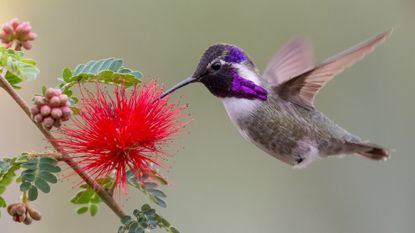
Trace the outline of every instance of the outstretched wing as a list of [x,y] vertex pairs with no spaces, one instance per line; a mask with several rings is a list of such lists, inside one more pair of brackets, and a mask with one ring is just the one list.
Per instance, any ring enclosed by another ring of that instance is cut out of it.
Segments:
[[264,72],[263,76],[268,82],[272,86],[277,86],[313,67],[314,65],[313,56],[313,52],[312,48],[306,40],[302,39],[296,39],[291,41],[276,53],[269,63]]
[[371,52],[391,34],[392,30],[382,33],[375,37],[337,55],[328,59],[315,67],[297,76],[287,80],[274,88],[280,97],[309,109],[314,108],[314,100],[316,95],[323,86],[334,77],[341,72],[363,58],[363,57]]

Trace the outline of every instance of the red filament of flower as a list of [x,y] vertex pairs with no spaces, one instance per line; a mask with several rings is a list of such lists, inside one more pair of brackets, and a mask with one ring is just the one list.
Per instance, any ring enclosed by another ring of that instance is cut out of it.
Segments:
[[181,112],[186,106],[168,103],[168,98],[158,99],[163,90],[158,87],[158,82],[154,81],[140,87],[134,86],[129,94],[124,86],[114,88],[114,97],[104,93],[98,83],[96,94],[89,92],[83,95],[83,104],[78,119],[74,120],[74,127],[62,127],[63,137],[57,140],[67,152],[71,153],[84,171],[96,179],[105,178],[114,173],[114,181],[124,189],[127,183],[126,174],[127,169],[133,171],[138,179],[155,172],[155,165],[160,166],[166,155],[164,148],[167,144],[172,142],[174,135],[187,123],[179,122],[179,118],[184,116]]

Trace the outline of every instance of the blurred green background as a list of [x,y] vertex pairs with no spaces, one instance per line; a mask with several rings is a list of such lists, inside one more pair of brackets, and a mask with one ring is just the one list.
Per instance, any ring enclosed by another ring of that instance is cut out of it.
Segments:
[[[320,160],[303,170],[295,170],[267,155],[240,137],[228,118],[220,101],[212,96],[202,85],[188,86],[173,96],[190,103],[189,111],[194,120],[188,128],[191,135],[181,138],[173,152],[175,156],[171,161],[173,168],[166,174],[175,187],[166,188],[168,207],[159,211],[184,233],[249,233],[253,232],[316,233],[328,232],[333,233],[410,233],[415,232],[415,179],[413,150],[415,125],[414,92],[415,42],[415,4],[413,0],[363,0],[220,1],[149,0],[99,1],[42,1],[0,0],[0,23],[15,17],[30,21],[39,36],[28,56],[36,59],[41,70],[40,78],[33,82],[26,82],[21,93],[28,102],[35,92],[39,92],[42,84],[55,85],[61,70],[92,59],[108,57],[122,57],[129,67],[141,70],[148,80],[158,78],[170,86],[192,73],[203,51],[211,44],[217,42],[234,43],[245,49],[260,69],[264,68],[268,60],[278,48],[295,36],[305,36],[314,42],[317,58],[321,60],[389,28],[396,27],[393,36],[374,53],[333,80],[317,97],[317,107],[342,126],[360,136],[397,150],[388,162],[374,162],[358,157]],[[4,211],[0,221],[0,233],[29,232],[47,233],[98,232],[116,232],[119,222],[111,211],[103,204],[97,217],[81,216],[74,214],[75,207],[68,201],[75,192],[76,179],[52,187],[52,194],[42,196],[32,205],[43,212],[43,220],[29,227],[14,223]],[[0,145],[1,155],[15,155],[22,151],[42,150],[48,145],[20,109],[4,92],[0,92]],[[127,212],[147,201],[141,194],[132,190],[123,205]],[[18,186],[13,186],[5,195],[10,203],[18,200]]]

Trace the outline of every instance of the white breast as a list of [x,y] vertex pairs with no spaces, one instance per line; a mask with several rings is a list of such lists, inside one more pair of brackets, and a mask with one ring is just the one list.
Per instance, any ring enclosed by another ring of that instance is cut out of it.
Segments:
[[[258,100],[252,100],[240,98],[231,97],[227,97],[222,99],[226,110],[228,114],[232,121],[237,121],[241,117],[243,117],[252,112],[260,101]],[[257,74],[244,66],[240,64],[232,64],[233,67],[236,68],[240,76],[255,83],[257,85],[261,85],[261,81]]]
[[234,121],[251,113],[259,102],[258,100],[252,100],[233,97],[227,97],[222,99],[223,101],[224,106],[230,118]]

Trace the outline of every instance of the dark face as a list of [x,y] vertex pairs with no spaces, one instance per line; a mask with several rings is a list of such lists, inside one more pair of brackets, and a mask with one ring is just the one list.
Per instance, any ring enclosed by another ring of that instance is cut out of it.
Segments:
[[184,80],[163,94],[161,98],[186,85],[193,82],[200,82],[204,84],[213,95],[223,98],[230,97],[265,100],[267,99],[267,91],[263,88],[248,79],[243,77],[238,67],[243,67],[254,72],[254,65],[245,54],[242,50],[234,46],[225,44],[219,44],[209,47],[203,55],[194,74],[190,77]]

